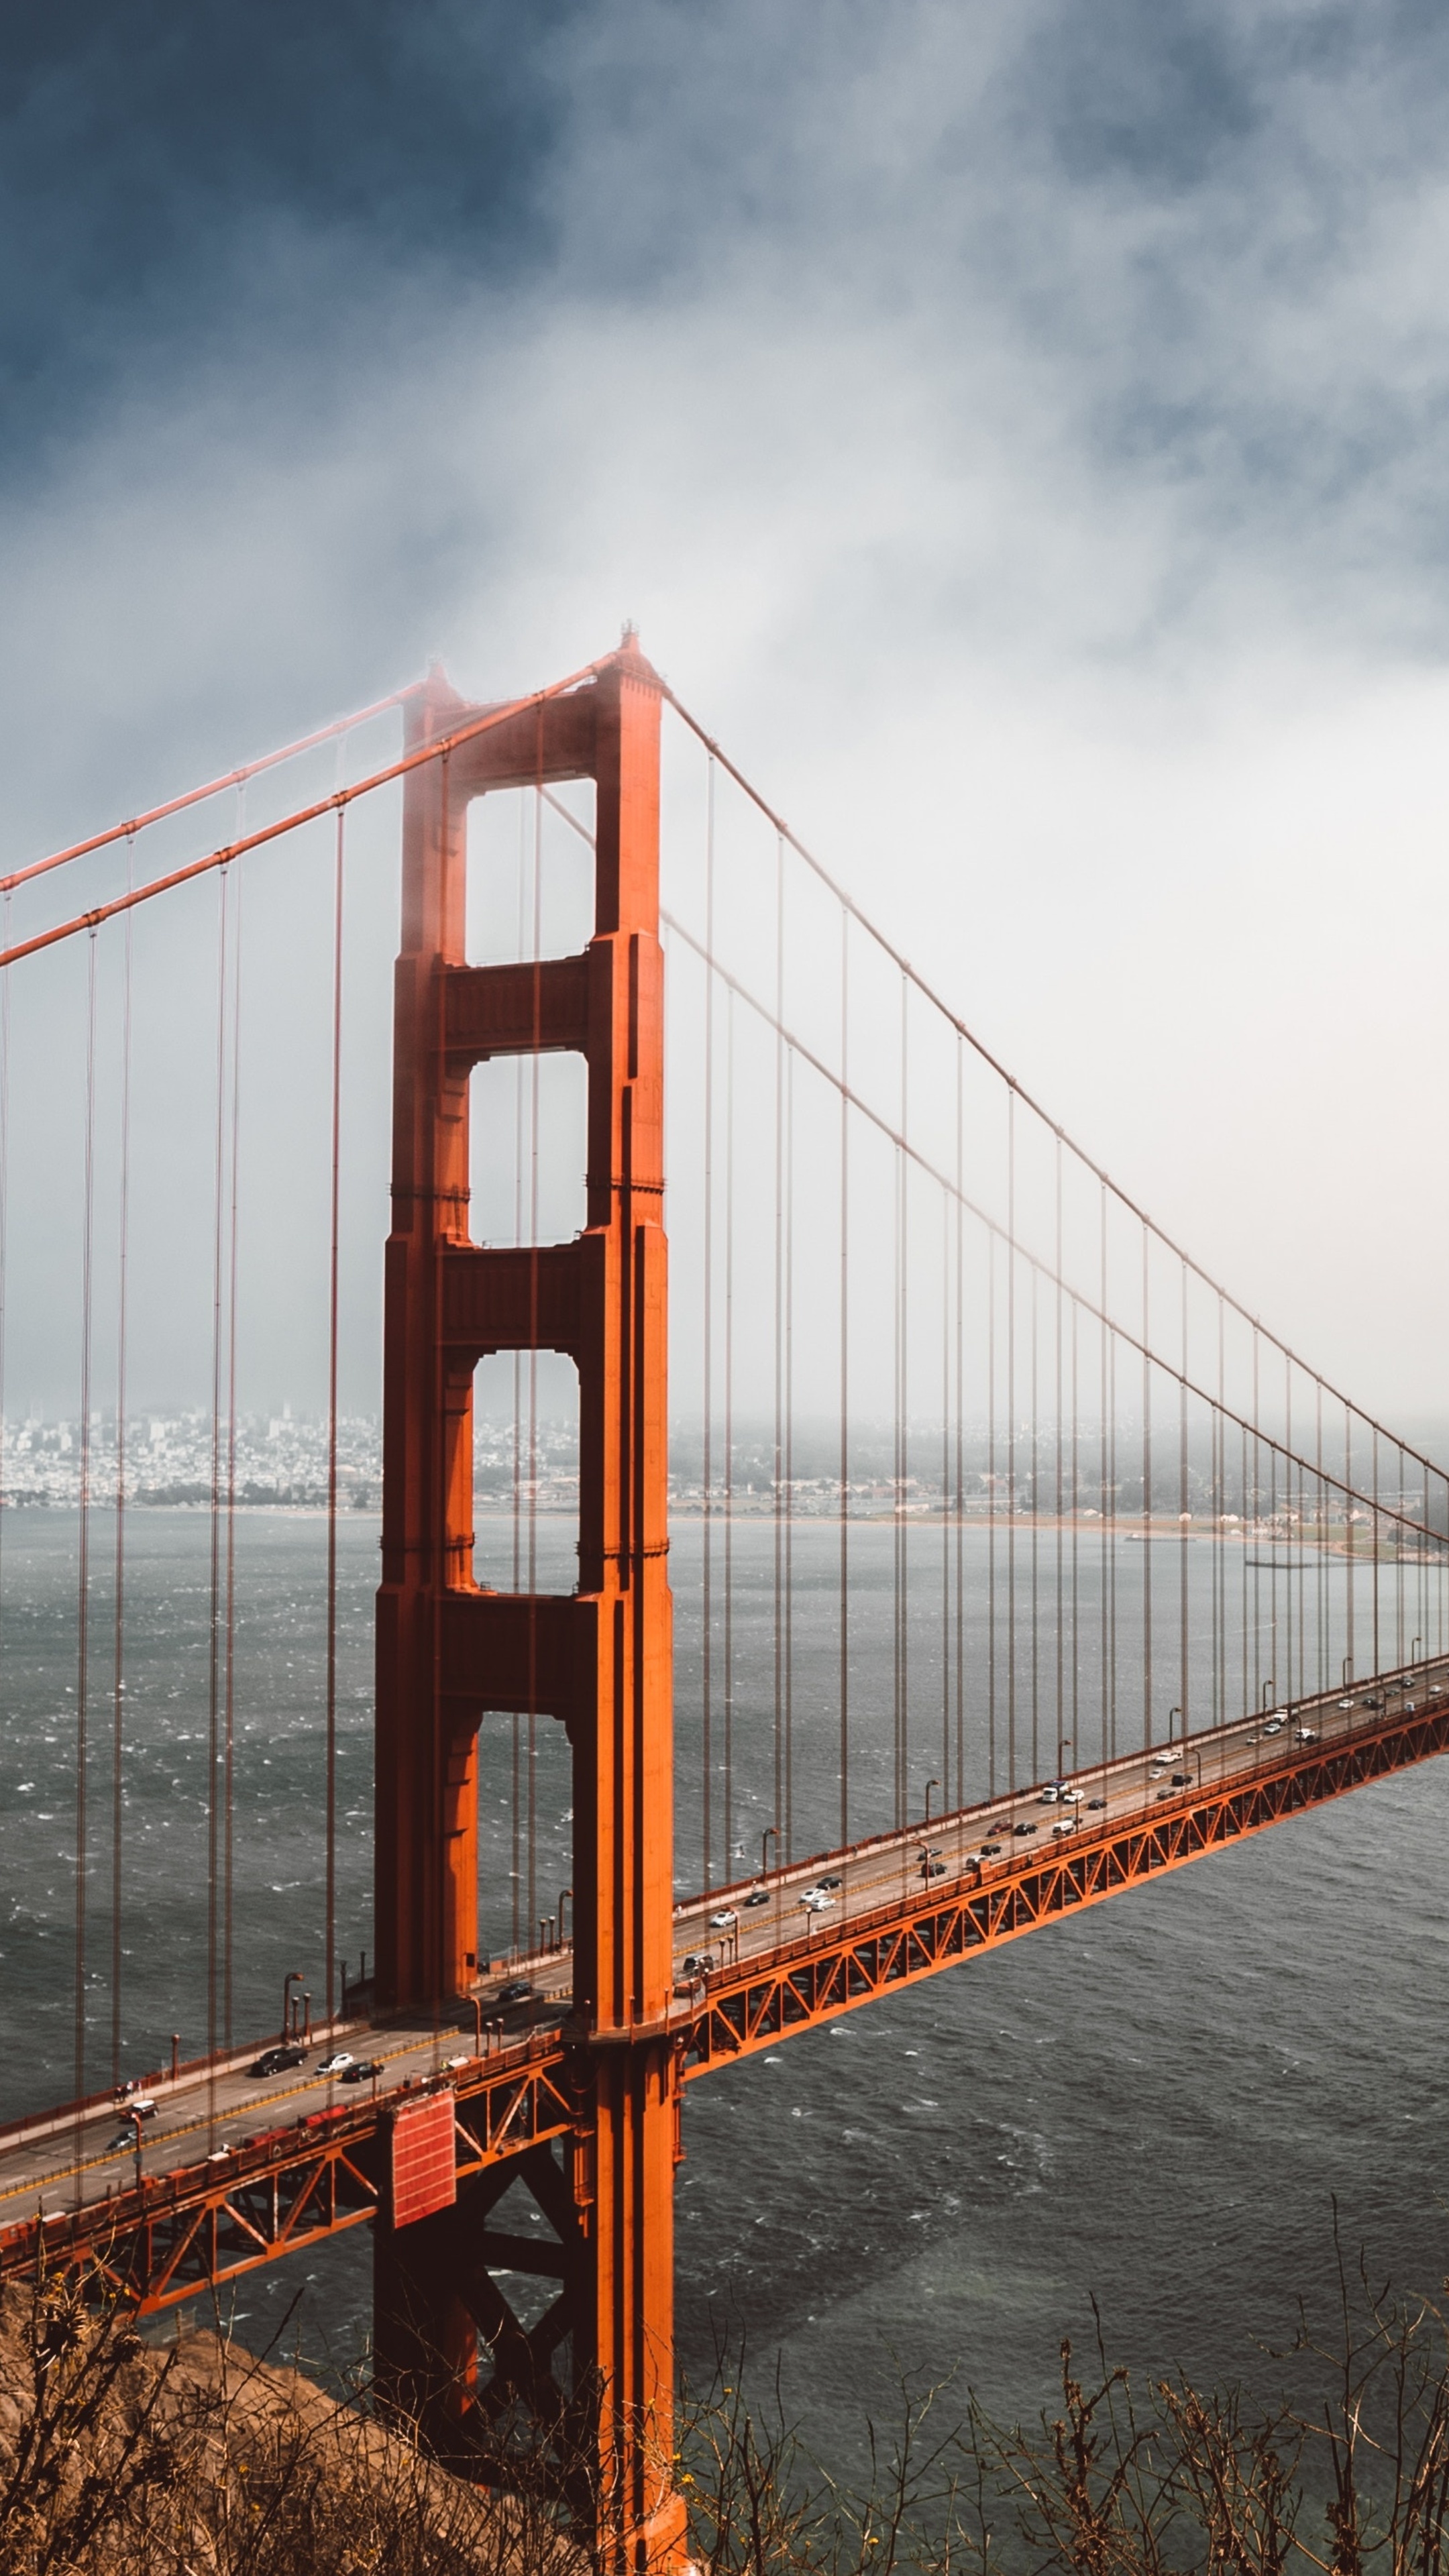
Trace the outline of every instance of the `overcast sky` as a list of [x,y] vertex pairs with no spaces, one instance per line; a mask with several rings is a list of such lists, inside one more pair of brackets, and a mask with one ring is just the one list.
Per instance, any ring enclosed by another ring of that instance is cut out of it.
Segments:
[[627,615],[670,680],[993,1046],[1107,1164],[1308,1354],[1403,1421],[1449,1419],[1444,1079],[1449,319],[1449,17],[1430,6],[1279,0],[586,0],[20,5],[6,12],[3,195],[4,844],[20,859],[371,697],[441,653],[458,685],[484,695],[535,685],[610,647]]

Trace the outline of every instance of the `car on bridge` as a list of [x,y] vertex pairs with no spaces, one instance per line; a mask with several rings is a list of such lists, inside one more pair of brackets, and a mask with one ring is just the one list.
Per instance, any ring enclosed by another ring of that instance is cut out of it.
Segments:
[[755,1909],[770,1902],[770,1890],[765,1887],[758,1887],[751,1890],[742,1901],[745,1909]]
[[352,2061],[342,2072],[342,2082],[350,2084],[360,2083],[382,2075],[385,2070],[383,2061],[379,2059],[361,2059]]
[[252,2078],[264,2078],[302,2066],[306,2061],[306,2051],[299,2047],[283,2044],[266,2048],[248,2070]]
[[355,2062],[351,2052],[343,2051],[334,2051],[320,2061],[316,2070],[317,2076],[326,2077],[343,2075]]

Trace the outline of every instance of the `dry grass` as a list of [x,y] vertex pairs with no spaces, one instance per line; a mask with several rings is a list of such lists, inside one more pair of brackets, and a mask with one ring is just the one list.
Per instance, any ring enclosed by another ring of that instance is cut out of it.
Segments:
[[[1326,2339],[1303,2332],[1283,2367],[1322,2394],[1307,2402],[1259,2408],[1240,2392],[1206,2393],[1182,2378],[1133,2384],[1098,2345],[1089,2375],[1062,2346],[1060,2404],[1033,2431],[995,2426],[973,2401],[953,2415],[947,2390],[903,2388],[894,2432],[870,2439],[868,2476],[850,2489],[811,2463],[779,2402],[752,2409],[728,2366],[708,2401],[685,2409],[676,2466],[690,2509],[690,2545],[700,2576],[1449,2576],[1449,2329],[1434,2303],[1395,2301],[1359,2274],[1342,2273],[1341,2313]],[[512,2493],[485,2492],[429,2463],[414,2445],[359,2406],[337,2405],[301,2373],[257,2360],[215,2333],[189,2332],[162,2350],[142,2343],[125,2314],[59,2277],[0,2293],[0,2576],[474,2576],[581,2576],[588,2554],[564,2526],[555,2429],[538,2476],[520,2448]]]

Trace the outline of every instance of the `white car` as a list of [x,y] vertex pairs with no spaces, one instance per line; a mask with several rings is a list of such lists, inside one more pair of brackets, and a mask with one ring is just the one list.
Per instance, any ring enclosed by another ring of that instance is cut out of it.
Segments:
[[799,1902],[802,1907],[812,1912],[827,1910],[835,1900],[828,1892],[818,1888],[809,1888],[801,1894]]
[[340,2074],[354,2063],[352,2053],[344,2051],[335,2051],[320,2061],[316,2070],[317,2076],[324,2077]]
[[737,1920],[737,1915],[733,1909],[725,1908],[713,1914],[709,1919],[711,1927],[718,1930],[725,1930],[733,1928]]
[[1078,1819],[1074,1815],[1065,1819],[1057,1821],[1052,1825],[1051,1832],[1054,1837],[1058,1837],[1069,1834],[1076,1829]]
[[1083,1803],[1083,1792],[1072,1789],[1064,1789],[1060,1794],[1062,1803],[1075,1804]]
[[1049,1805],[1057,1802],[1059,1793],[1056,1787],[1049,1785],[1042,1790],[1039,1795],[1038,1803]]

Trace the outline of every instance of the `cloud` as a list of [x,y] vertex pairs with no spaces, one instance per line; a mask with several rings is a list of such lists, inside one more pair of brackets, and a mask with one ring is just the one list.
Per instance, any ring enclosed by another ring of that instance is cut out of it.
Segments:
[[[1290,1327],[1403,1403],[1449,1409],[1431,1300],[1413,1288],[1394,1350],[1329,1251],[1344,1168],[1424,1229],[1423,1278],[1449,1253],[1449,1202],[1429,1168],[1442,802],[1446,171],[1441,23],[1408,7],[951,5],[635,4],[504,11],[256,13],[246,62],[218,10],[129,52],[107,17],[28,88],[17,187],[42,239],[10,328],[28,427],[0,496],[10,602],[0,723],[12,847],[58,839],[373,694],[443,651],[461,684],[488,695],[575,665],[634,615],[653,654],[910,948],[934,948],[951,997],[1115,1166]],[[1327,1032],[1350,1032],[1356,1076],[1324,1088]]]

